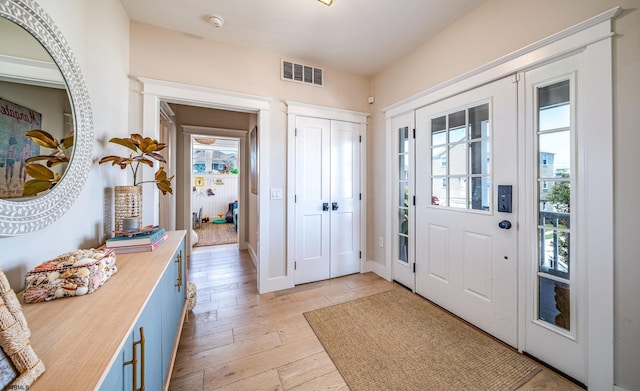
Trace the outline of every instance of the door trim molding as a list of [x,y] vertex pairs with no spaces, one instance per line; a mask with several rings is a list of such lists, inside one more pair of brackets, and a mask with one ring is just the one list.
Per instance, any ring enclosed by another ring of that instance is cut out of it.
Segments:
[[[406,113],[510,75],[531,69],[543,64],[580,52],[584,53],[585,59],[582,69],[586,83],[581,88],[598,92],[589,94],[581,109],[580,120],[589,141],[584,152],[591,159],[586,164],[590,177],[585,179],[586,194],[602,194],[601,189],[611,189],[613,184],[613,146],[612,37],[616,34],[612,30],[612,19],[621,12],[621,7],[615,7],[560,32],[441,84],[383,108],[385,114],[387,135],[386,166],[387,200],[390,200],[392,154],[390,148],[391,118]],[[613,303],[613,196],[610,191],[603,199],[594,200],[594,196],[588,197],[585,205],[587,217],[585,222],[587,243],[586,252],[590,260],[601,259],[607,262],[588,262],[585,286],[589,287],[587,293],[587,335],[586,344],[587,386],[594,389],[612,389],[614,382]],[[379,274],[387,279],[391,272],[391,257],[388,249],[384,269]],[[391,221],[388,213],[386,219],[386,242],[389,243]],[[518,334],[525,331],[520,305]],[[524,280],[522,275],[519,280],[519,298],[524,296]],[[523,270],[522,258],[518,269]],[[519,117],[519,125],[523,126]]]
[[[270,248],[269,243],[270,202],[268,189],[270,181],[270,148],[269,143],[270,137],[266,136],[270,134],[270,111],[271,99],[264,97],[160,80],[141,77],[133,79],[140,83],[140,100],[131,102],[133,107],[137,104],[141,105],[142,117],[141,121],[142,135],[158,139],[159,132],[160,99],[172,103],[188,104],[227,110],[253,113],[257,113],[257,125],[264,136],[259,139],[259,161],[260,173],[258,186],[260,190],[257,202],[258,226],[258,236],[257,249],[253,249],[258,258],[254,260],[257,270],[257,287],[260,294],[284,288],[279,277],[270,277],[274,272],[270,270],[269,255]],[[158,212],[153,210],[159,202],[159,192],[155,187],[153,192],[149,191],[143,194],[143,215],[149,217],[156,225],[158,221]],[[143,180],[153,179],[151,171],[143,172]],[[189,221],[183,222],[183,226],[189,226]],[[184,218],[190,221],[190,214]]]
[[292,101],[285,101],[287,108],[287,170],[286,225],[286,251],[287,255],[286,280],[288,287],[295,286],[294,262],[295,214],[294,216],[295,204],[295,125],[297,116],[310,117],[351,122],[360,124],[360,135],[362,139],[360,147],[360,191],[362,195],[360,206],[360,246],[362,253],[360,264],[360,272],[368,271],[366,265],[366,211],[366,128],[369,114],[367,113],[309,104]]

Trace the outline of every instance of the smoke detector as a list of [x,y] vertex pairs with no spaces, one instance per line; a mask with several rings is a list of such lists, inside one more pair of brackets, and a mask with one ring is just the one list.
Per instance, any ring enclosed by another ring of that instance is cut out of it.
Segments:
[[207,20],[213,27],[218,28],[222,27],[224,24],[224,20],[222,17],[215,15],[210,15],[212,16],[208,16]]

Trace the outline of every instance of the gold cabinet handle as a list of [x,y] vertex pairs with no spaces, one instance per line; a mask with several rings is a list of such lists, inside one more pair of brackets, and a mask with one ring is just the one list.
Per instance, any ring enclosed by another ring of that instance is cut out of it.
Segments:
[[139,390],[140,391],[145,391],[145,345],[144,328],[140,326],[140,341],[139,341],[142,359],[141,362],[141,386]]
[[182,278],[182,250],[178,255],[177,260],[174,262],[178,263],[178,272],[177,283],[174,285],[178,288],[178,292],[182,291],[181,290],[183,276]]
[[[137,391],[145,391],[145,347],[144,328],[140,326],[140,340],[133,343],[132,346],[132,351],[133,355],[132,360],[124,362],[124,366],[128,365],[132,365],[132,390]],[[138,382],[137,380],[138,352],[135,345],[140,345],[141,357],[142,357],[140,370],[141,376],[141,387],[137,388]]]

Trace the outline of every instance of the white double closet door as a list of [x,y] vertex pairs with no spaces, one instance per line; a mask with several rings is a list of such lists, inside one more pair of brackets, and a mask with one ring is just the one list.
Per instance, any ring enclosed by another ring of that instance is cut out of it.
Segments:
[[326,279],[359,272],[360,266],[360,124],[328,119],[296,116],[295,153],[295,196],[294,283],[298,284]]

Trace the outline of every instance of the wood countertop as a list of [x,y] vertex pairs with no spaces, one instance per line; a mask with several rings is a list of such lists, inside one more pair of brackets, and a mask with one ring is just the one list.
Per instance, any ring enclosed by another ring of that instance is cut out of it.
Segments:
[[35,352],[45,365],[46,369],[42,376],[36,380],[30,390],[89,390],[98,389],[128,337],[148,300],[185,235],[185,231],[168,231],[168,239],[154,251],[115,255],[118,271],[101,287],[91,294],[32,304],[24,304],[21,292],[18,295],[31,332],[30,342]]

